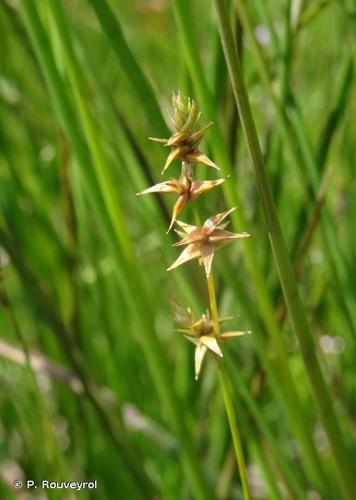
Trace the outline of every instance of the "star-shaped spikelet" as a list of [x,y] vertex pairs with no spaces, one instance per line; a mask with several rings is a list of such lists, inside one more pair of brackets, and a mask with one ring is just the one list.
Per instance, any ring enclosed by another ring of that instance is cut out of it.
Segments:
[[173,147],[168,156],[165,164],[162,173],[170,166],[173,161],[180,160],[189,164],[202,163],[214,168],[219,169],[217,165],[198,149],[200,143],[205,134],[212,124],[211,122],[200,129],[196,131],[196,126],[200,118],[201,114],[197,109],[195,101],[189,98],[184,98],[180,92],[172,95],[173,115],[171,117],[174,127],[174,131],[171,137],[167,139],[151,138],[148,139],[162,143],[168,147]]
[[211,217],[205,221],[202,227],[195,226],[186,224],[177,220],[177,222],[182,229],[183,233],[179,232],[183,237],[175,246],[180,246],[187,245],[176,261],[167,269],[169,271],[190,260],[198,257],[204,264],[207,277],[209,277],[213,258],[215,251],[230,242],[237,239],[248,237],[249,233],[234,233],[224,230],[228,223],[220,224],[235,208],[233,208],[224,212]]
[[[179,328],[175,330],[176,332],[183,333],[188,340],[195,344],[195,379],[198,379],[205,356],[209,351],[214,354],[220,357],[224,357],[218,342],[227,340],[230,338],[242,336],[251,332],[239,331],[227,331],[220,334],[219,341],[215,338],[213,324],[208,309],[205,315],[204,313],[199,320],[195,320],[190,308],[184,309],[183,307],[176,305],[175,308],[175,320],[178,322],[183,324],[184,328]],[[232,317],[219,318],[219,323],[221,324],[234,318]]]
[[151,193],[156,193],[179,194],[173,208],[171,221],[167,233],[170,231],[178,215],[181,211],[188,203],[193,202],[201,195],[208,192],[215,187],[223,183],[226,180],[223,178],[211,181],[208,180],[204,181],[192,181],[188,175],[184,171],[179,180],[172,179],[168,181],[157,184],[137,194],[140,195]]

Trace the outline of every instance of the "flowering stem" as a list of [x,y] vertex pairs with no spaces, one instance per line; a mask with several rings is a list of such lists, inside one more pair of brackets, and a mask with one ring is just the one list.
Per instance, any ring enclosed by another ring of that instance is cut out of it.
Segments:
[[251,500],[251,495],[246,466],[241,442],[236,420],[235,410],[233,406],[229,384],[224,365],[221,359],[217,359],[218,369],[220,382],[222,389],[225,408],[228,418],[230,429],[232,435],[235,453],[240,474],[244,496],[246,500]]
[[[245,461],[234,409],[228,380],[224,365],[221,359],[216,356],[218,368],[220,384],[222,389],[225,408],[227,414],[230,430],[232,436],[235,454],[240,475],[244,496],[246,500],[251,500],[251,496],[247,473]],[[218,340],[220,336],[220,328],[217,304],[215,286],[212,269],[210,273],[207,277],[207,282],[209,298],[210,311],[213,323],[213,329],[215,338]],[[191,203],[192,210],[196,225],[200,227],[201,225],[201,219],[197,208],[195,204]]]
[[[275,316],[274,307],[256,252],[254,243],[247,238],[243,244],[246,267],[254,283],[256,304],[273,347],[267,352],[259,350],[261,361],[267,355],[267,363],[274,378],[284,380],[285,384],[279,384],[282,405],[292,431],[302,446],[302,458],[307,474],[320,493],[324,490],[327,478],[316,449],[314,442],[310,438],[311,427],[307,424],[308,420],[307,415],[298,391],[296,382],[292,374],[287,351],[282,335],[280,326]],[[200,59],[194,36],[193,17],[188,6],[188,2],[180,0],[172,0],[172,7],[181,36],[185,58],[191,79],[204,111],[205,116],[214,121],[215,125],[211,130],[211,147],[212,153],[225,174],[231,174],[233,170],[222,132],[216,114],[216,107],[206,79],[206,72]],[[233,225],[237,229],[239,223],[243,227],[248,226],[247,217],[237,191],[230,181],[222,185],[226,202],[230,206],[239,206],[239,216],[232,214]],[[256,2],[257,5],[264,6],[265,2]],[[250,321],[256,320],[251,313]],[[233,290],[238,294],[236,285]],[[231,281],[236,282],[231,274]]]
[[218,316],[217,304],[216,297],[214,280],[213,276],[213,272],[211,270],[209,277],[207,277],[207,281],[209,296],[210,309],[213,323],[214,333],[214,334],[217,340],[220,336],[220,326]]
[[[223,362],[224,361],[216,356],[218,368],[220,384],[222,389],[225,408],[233,441],[234,449],[245,499],[250,500],[251,496],[246,467],[241,441],[237,425],[235,411],[233,406],[229,383]],[[207,280],[210,308],[213,324],[214,334],[217,340],[220,335],[220,329],[214,281],[212,270]]]

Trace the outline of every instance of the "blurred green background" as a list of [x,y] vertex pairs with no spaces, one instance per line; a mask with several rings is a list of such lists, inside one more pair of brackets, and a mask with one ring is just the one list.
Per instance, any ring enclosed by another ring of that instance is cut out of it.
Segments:
[[[207,359],[199,382],[194,381],[194,348],[174,331],[171,299],[190,306],[198,317],[208,307],[203,272],[195,261],[167,274],[166,269],[178,256],[175,234],[166,235],[173,199],[150,195],[138,199],[135,194],[160,180],[166,152],[161,145],[149,142],[147,137],[170,137],[168,111],[173,90],[195,99],[202,112],[201,125],[214,121],[202,148],[231,179],[197,202],[203,218],[237,205],[234,229],[252,234],[250,239],[230,246],[215,255],[215,268],[220,314],[235,316],[231,329],[253,331],[251,335],[229,342],[225,356],[254,499],[344,499],[336,476],[332,453],[318,416],[298,344],[290,328],[257,193],[255,179],[241,129],[221,47],[213,3],[202,0],[116,0],[0,0],[0,408],[0,498],[188,499],[193,498],[242,499],[242,492],[214,363]],[[355,92],[354,59],[356,5],[353,0],[286,0],[280,1],[238,0],[227,3],[280,221],[308,315],[318,355],[328,386],[351,467],[356,467],[356,398],[355,367],[356,313]],[[13,488],[13,480],[97,481],[97,489],[74,491]],[[199,179],[221,176],[202,165],[196,169]],[[179,219],[194,222],[188,206]],[[179,175],[177,161],[167,176]]]

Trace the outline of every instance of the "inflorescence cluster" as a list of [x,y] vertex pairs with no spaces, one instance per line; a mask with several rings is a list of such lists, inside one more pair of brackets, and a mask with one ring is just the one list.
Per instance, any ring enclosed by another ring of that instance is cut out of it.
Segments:
[[[203,224],[193,225],[177,220],[178,216],[186,205],[193,204],[199,196],[206,193],[226,181],[226,177],[215,180],[194,180],[194,170],[195,166],[202,163],[220,171],[218,166],[199,149],[200,142],[212,124],[210,123],[196,131],[201,114],[197,109],[195,101],[189,98],[184,98],[180,92],[172,96],[173,113],[171,117],[174,129],[172,135],[167,139],[149,138],[171,148],[162,172],[162,175],[175,160],[181,161],[181,173],[179,179],[171,179],[157,184],[143,191],[139,195],[150,193],[163,193],[174,194],[178,196],[173,208],[171,221],[167,232],[169,232],[175,223],[179,226],[177,233],[181,238],[174,246],[185,247],[177,259],[167,270],[173,269],[188,261],[197,258],[204,266],[208,284],[211,277],[212,263],[215,251],[233,240],[248,237],[247,233],[233,233],[225,229],[230,222],[224,220],[235,208],[230,209],[222,213],[209,217]],[[228,331],[220,334],[220,324],[232,318],[216,318],[218,327],[214,328],[214,323],[211,317],[215,311],[208,311],[199,319],[194,318],[190,308],[184,309],[180,307],[176,310],[175,319],[184,327],[176,330],[184,334],[186,338],[196,344],[195,359],[195,377],[198,378],[204,357],[209,350],[219,357],[223,356],[219,343],[232,337],[240,336],[247,332],[235,331]]]

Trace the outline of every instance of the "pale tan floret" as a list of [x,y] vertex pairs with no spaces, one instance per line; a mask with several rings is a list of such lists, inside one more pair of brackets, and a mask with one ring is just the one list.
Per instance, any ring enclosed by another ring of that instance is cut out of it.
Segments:
[[177,221],[185,234],[182,238],[175,246],[180,246],[187,245],[176,261],[167,269],[169,271],[192,259],[197,258],[201,259],[204,265],[207,277],[210,275],[212,262],[215,251],[233,240],[244,238],[249,236],[247,232],[241,233],[234,233],[224,230],[228,223],[220,224],[235,208],[233,208],[211,217],[204,222],[203,226],[199,227],[190,225]]
[[184,207],[189,203],[193,203],[199,196],[208,192],[225,181],[225,177],[217,180],[192,181],[184,170],[179,180],[172,179],[155,185],[137,194],[140,195],[151,193],[172,194],[178,194],[178,197],[174,205],[170,225],[167,232],[169,232],[177,218],[177,217]]
[[[219,339],[215,338],[213,323],[207,310],[206,314],[203,314],[199,320],[195,320],[193,316],[190,308],[185,309],[175,304],[175,320],[183,324],[184,328],[179,328],[174,331],[184,334],[185,338],[196,345],[195,352],[195,378],[198,379],[205,356],[209,351],[222,359],[223,355],[219,344],[231,338],[242,336],[251,332],[241,331],[227,331],[220,334]],[[222,324],[233,319],[233,317],[224,317],[219,319],[219,324]]]
[[148,139],[162,143],[166,146],[173,148],[168,156],[162,172],[162,175],[166,170],[174,161],[178,160],[192,164],[202,163],[206,165],[219,170],[219,167],[203,153],[199,151],[198,147],[205,134],[211,126],[212,121],[198,130],[194,130],[202,114],[197,110],[195,101],[189,98],[184,98],[180,92],[172,95],[173,115],[170,116],[173,123],[174,132],[170,138],[164,139],[151,137]]

